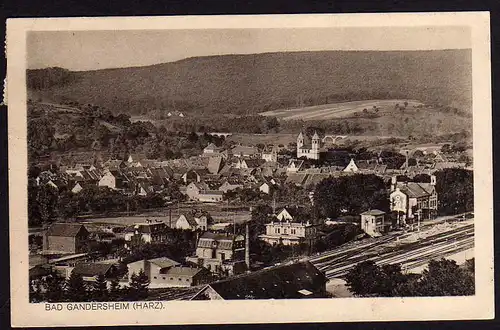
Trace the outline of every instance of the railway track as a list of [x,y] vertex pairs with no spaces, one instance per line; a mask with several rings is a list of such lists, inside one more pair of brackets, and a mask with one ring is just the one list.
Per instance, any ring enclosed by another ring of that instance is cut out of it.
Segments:
[[401,264],[403,269],[407,270],[419,267],[425,264],[430,260],[448,256],[474,247],[474,224],[469,224],[463,226],[428,236],[411,243],[397,243],[398,239],[403,239],[416,233],[400,235],[393,235],[377,239],[373,239],[368,242],[363,241],[363,243],[357,242],[347,245],[333,251],[326,252],[318,256],[313,257],[309,259],[316,267],[324,272],[328,278],[341,277],[343,276],[358,263],[367,260],[374,260],[378,265],[393,264]]

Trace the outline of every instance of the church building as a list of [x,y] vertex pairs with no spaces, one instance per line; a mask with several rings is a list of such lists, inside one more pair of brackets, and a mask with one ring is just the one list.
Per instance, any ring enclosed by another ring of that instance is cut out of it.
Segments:
[[321,140],[316,131],[313,136],[309,141],[309,137],[301,132],[297,138],[297,158],[305,157],[308,159],[319,160],[320,158]]

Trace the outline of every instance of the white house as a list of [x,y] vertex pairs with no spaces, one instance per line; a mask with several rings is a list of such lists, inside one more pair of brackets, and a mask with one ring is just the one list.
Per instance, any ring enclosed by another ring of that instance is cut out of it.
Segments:
[[269,183],[265,182],[261,185],[260,184],[259,191],[260,191],[266,194],[269,194],[271,190],[271,185]]
[[205,215],[201,215],[203,216],[196,217],[192,214],[188,213],[189,214],[181,214],[177,220],[175,226],[176,229],[190,230],[194,231],[198,229],[205,231],[207,230],[208,224],[208,217]]
[[116,176],[110,171],[106,171],[102,177],[99,181],[98,185],[101,187],[105,187],[104,186],[108,187],[112,189],[116,189]]
[[361,213],[361,223],[360,221],[361,228],[364,232],[373,237],[380,236],[386,231],[385,216],[385,212],[375,209]]
[[359,169],[354,160],[354,159],[351,158],[350,162],[348,164],[344,169],[343,172],[358,172],[359,170]]
[[210,143],[208,146],[203,149],[203,153],[206,154],[211,154],[218,153],[223,150],[222,149],[218,147],[213,143]]
[[78,181],[73,188],[71,190],[72,193],[76,194],[83,190],[83,188]]
[[299,171],[300,171],[304,162],[303,160],[295,160],[291,159],[286,169],[286,172],[289,173],[295,173]]
[[263,151],[262,154],[262,159],[266,161],[267,162],[277,162],[278,160],[278,155],[277,151],[275,147],[273,147],[272,150],[268,151]]
[[276,244],[291,245],[298,244],[305,241],[314,239],[317,227],[308,222],[296,222],[288,220],[282,221],[273,221],[270,223],[266,224],[266,233],[258,236],[260,239],[270,244]]

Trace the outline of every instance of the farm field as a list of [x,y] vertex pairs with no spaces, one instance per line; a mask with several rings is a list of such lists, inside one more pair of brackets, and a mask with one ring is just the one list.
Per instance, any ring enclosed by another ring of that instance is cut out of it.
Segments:
[[180,214],[186,213],[196,209],[207,211],[212,217],[215,223],[228,222],[242,223],[251,220],[251,215],[250,211],[241,210],[235,211],[228,211],[221,209],[226,204],[207,204],[195,203],[189,204],[185,203],[185,204],[176,205],[171,207],[171,220],[170,217],[168,208],[161,210],[154,210],[146,211],[142,213],[128,216],[124,214],[124,215],[105,217],[81,217],[78,222],[93,224],[105,224],[119,226],[129,226],[135,223],[144,222],[148,220],[165,222],[169,226],[172,219],[172,224],[174,224]]
[[285,120],[322,120],[335,119],[352,116],[357,112],[363,112],[363,109],[371,110],[375,106],[379,109],[379,113],[386,113],[394,111],[395,104],[403,105],[405,101],[408,102],[407,107],[411,109],[414,106],[423,104],[415,100],[404,100],[392,99],[390,100],[367,100],[346,102],[314,106],[291,109],[283,109],[259,113],[263,116],[273,116]]

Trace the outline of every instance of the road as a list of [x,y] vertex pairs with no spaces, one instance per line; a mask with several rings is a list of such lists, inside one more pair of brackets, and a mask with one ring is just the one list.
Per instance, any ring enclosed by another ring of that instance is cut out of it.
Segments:
[[[403,270],[407,271],[424,265],[432,259],[439,259],[474,247],[474,223],[463,223],[437,233],[429,233],[422,229],[420,240],[417,232],[407,234],[395,233],[378,238],[373,238],[344,245],[335,250],[329,251],[317,256],[310,257],[309,260],[317,267],[324,272],[329,279],[342,277],[358,263],[367,260],[374,260],[378,265],[393,264],[400,264]],[[415,241],[407,241],[411,237],[415,238]]]

